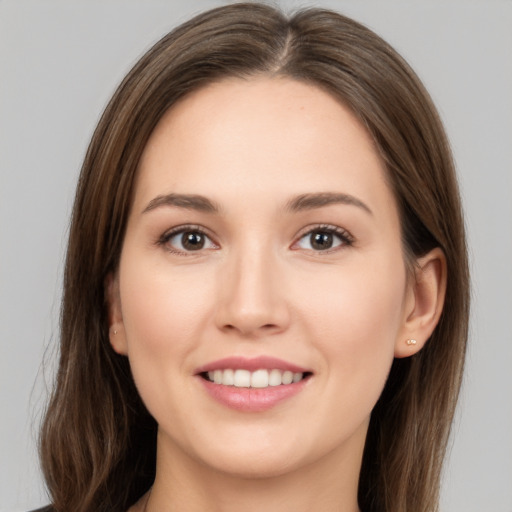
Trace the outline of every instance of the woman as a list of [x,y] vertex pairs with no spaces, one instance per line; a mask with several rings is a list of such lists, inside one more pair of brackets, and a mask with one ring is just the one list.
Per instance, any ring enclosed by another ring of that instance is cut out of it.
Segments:
[[288,19],[272,7],[256,4],[236,4],[201,14],[164,37],[131,70],[108,105],[90,144],[78,186],[68,248],[64,287],[60,369],[41,435],[41,460],[55,511],[241,510],[432,511],[437,509],[440,471],[461,379],[467,333],[468,279],[463,223],[453,164],[443,129],[426,91],[405,62],[378,36],[351,20],[326,10],[305,10]]

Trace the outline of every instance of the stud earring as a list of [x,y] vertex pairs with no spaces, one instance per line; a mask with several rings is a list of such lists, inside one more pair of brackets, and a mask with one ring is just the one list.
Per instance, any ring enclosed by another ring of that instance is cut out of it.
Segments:
[[407,339],[406,342],[407,345],[415,345],[417,342],[417,340],[413,339]]
[[117,330],[114,329],[113,331],[113,335],[117,335]]

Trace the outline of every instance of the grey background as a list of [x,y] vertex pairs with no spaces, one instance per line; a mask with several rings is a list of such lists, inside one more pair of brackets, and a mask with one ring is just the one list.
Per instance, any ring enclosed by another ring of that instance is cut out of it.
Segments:
[[[77,175],[91,133],[108,98],[138,56],[172,27],[198,11],[221,4],[215,0],[187,1],[0,0],[0,512],[28,510],[46,502],[35,450],[35,434],[55,364],[62,265],[68,221]],[[466,211],[473,277],[473,304],[470,345],[466,376],[443,481],[442,511],[512,512],[512,337],[510,327],[512,312],[512,8],[511,0],[445,1],[351,0],[300,2],[282,1],[284,7],[315,4],[339,10],[370,26],[397,48],[420,74],[438,106],[454,148]]]

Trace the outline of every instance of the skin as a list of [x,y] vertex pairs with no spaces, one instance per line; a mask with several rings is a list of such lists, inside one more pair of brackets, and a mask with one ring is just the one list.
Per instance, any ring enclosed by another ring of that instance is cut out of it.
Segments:
[[[419,260],[416,276],[409,276],[404,260],[396,202],[385,178],[385,170],[369,135],[351,112],[332,97],[313,86],[282,78],[259,77],[248,80],[229,79],[209,86],[186,97],[166,113],[151,136],[141,160],[118,271],[107,280],[112,345],[117,352],[128,356],[141,397],[159,425],[156,480],[152,490],[130,511],[261,511],[358,511],[357,484],[370,414],[383,388],[394,357],[407,357],[421,349],[438,321],[442,306],[446,276],[444,257],[438,248]],[[206,393],[195,372],[199,366],[229,356],[252,356],[271,355],[309,369],[314,373],[301,392],[269,410],[257,413],[236,411],[216,402]],[[285,206],[300,194],[327,192],[347,194],[366,205],[337,203],[291,212]],[[145,211],[154,198],[170,193],[203,195],[220,207],[217,213],[163,204]],[[208,236],[204,249],[186,252],[180,244],[181,235],[165,241],[161,237],[174,227],[191,224],[202,227]],[[349,241],[333,235],[334,247],[325,251],[311,246],[310,230],[325,232],[325,225],[343,230]],[[406,345],[408,337],[418,340],[415,345]]]

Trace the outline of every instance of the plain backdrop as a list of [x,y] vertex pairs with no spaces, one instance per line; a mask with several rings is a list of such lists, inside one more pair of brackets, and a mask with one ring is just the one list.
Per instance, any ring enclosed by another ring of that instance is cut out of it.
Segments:
[[[47,501],[38,466],[35,438],[42,408],[55,365],[62,267],[69,215],[77,176],[88,141],[101,112],[117,84],[139,56],[167,31],[196,12],[222,4],[214,0],[191,1],[121,0],[0,0],[0,512],[15,512],[37,507]],[[512,269],[512,4],[511,0],[449,1],[350,0],[306,2],[278,2],[287,9],[311,4],[333,8],[364,23],[384,37],[411,63],[430,91],[440,111],[453,146],[466,211],[473,277],[473,297],[469,354],[463,390],[443,480],[442,510],[458,512],[512,512]]]

